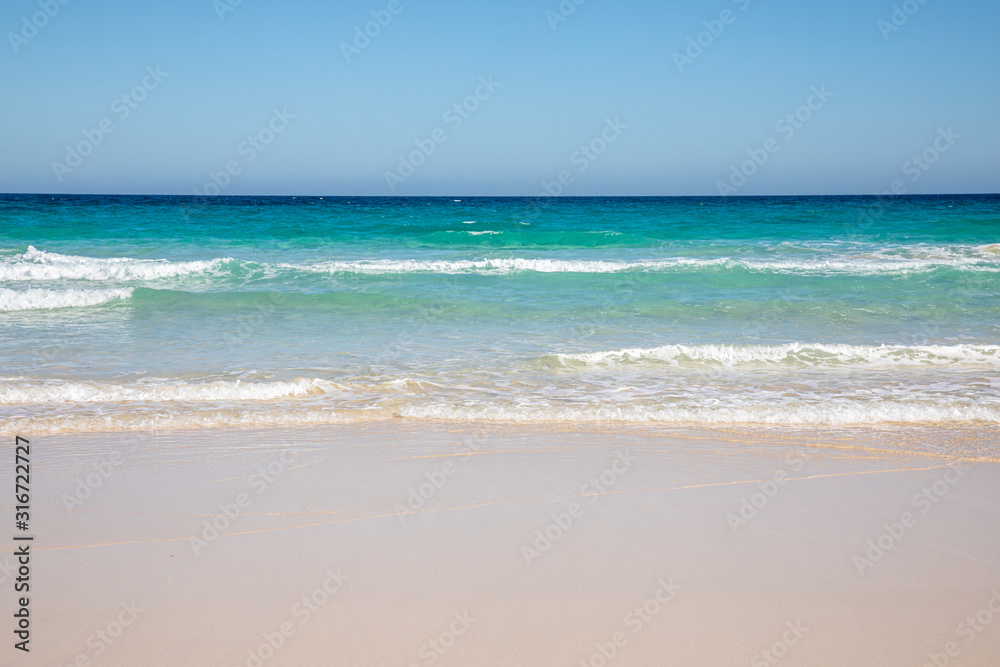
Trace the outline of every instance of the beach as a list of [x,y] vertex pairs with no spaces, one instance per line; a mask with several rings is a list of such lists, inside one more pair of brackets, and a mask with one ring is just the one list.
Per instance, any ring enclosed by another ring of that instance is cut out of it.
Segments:
[[0,598],[3,667],[1000,667],[1000,123],[1000,2],[895,0],[884,3],[662,2],[242,2],[107,3],[19,0],[0,5],[8,52],[1,65],[7,123],[0,159]]
[[35,540],[32,545],[34,664],[255,665],[337,664],[374,665],[787,664],[791,665],[990,664],[998,654],[1000,491],[995,429],[986,425],[950,428],[702,429],[653,427],[543,428],[508,425],[380,422],[320,427],[40,435],[33,439]]

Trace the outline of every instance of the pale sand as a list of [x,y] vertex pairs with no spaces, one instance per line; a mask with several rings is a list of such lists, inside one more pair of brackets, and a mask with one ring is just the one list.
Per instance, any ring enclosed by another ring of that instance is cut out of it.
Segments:
[[[55,434],[33,436],[32,652],[28,657],[4,648],[17,664],[170,665],[819,665],[884,666],[937,664],[1000,665],[1000,447],[995,429],[690,430],[642,428],[574,429],[453,426],[408,422],[301,429],[161,432],[141,440],[134,434]],[[416,515],[395,513],[429,476],[442,483]],[[89,472],[95,491],[71,512],[63,504]],[[218,513],[244,493],[251,502],[227,528]],[[196,554],[191,541],[214,518],[224,528]],[[745,500],[761,505],[745,525],[730,526]],[[889,550],[869,566],[860,561],[880,537]],[[7,621],[13,606],[10,571],[1,571]],[[247,478],[268,465],[284,470],[270,482]],[[882,535],[908,511],[913,519],[896,538]],[[781,471],[794,480],[763,489],[756,483]],[[583,509],[565,531],[555,526],[574,505]],[[607,494],[581,487],[604,472]],[[627,614],[647,602],[646,620]],[[10,480],[13,446],[2,466]],[[295,605],[311,595],[315,612]],[[535,541],[547,526],[553,543]],[[0,558],[12,563],[8,538]],[[540,549],[527,564],[525,547]],[[935,502],[918,499],[926,488]],[[268,634],[279,649],[265,648]]]

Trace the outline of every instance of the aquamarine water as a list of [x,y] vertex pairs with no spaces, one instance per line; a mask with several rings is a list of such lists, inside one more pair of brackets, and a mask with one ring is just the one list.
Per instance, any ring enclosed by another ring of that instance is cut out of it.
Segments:
[[395,418],[499,421],[838,424],[912,422],[1000,422],[1000,196],[702,198],[223,198],[0,195],[0,431],[317,423]]

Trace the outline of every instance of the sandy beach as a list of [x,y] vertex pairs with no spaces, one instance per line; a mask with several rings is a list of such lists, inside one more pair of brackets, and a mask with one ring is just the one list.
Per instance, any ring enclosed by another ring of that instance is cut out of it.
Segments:
[[246,2],[242,0],[124,3],[24,0],[0,3],[7,138],[0,153],[0,558],[1,667],[1000,667],[1000,62],[1000,2],[584,2]]
[[[69,665],[773,665],[989,665],[1000,657],[1000,469],[994,428],[723,429],[635,428],[589,429],[381,422],[318,428],[51,434],[32,437],[35,494],[32,554],[32,664]],[[1,560],[6,587],[15,574],[9,548]]]

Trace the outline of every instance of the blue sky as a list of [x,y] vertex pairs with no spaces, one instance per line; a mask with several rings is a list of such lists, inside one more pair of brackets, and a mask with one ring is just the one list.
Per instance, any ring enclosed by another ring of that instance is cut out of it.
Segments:
[[[563,0],[527,0],[499,3],[415,0],[268,3],[263,0],[177,0],[167,3],[60,0],[7,0],[0,10],[0,82],[4,98],[0,139],[0,192],[89,193],[400,195],[535,195],[548,188],[569,195],[654,195],[771,194],[873,193],[894,187],[908,193],[1000,192],[1000,4],[981,0],[791,2],[778,0],[649,1]],[[367,23],[380,17],[385,24],[367,26],[376,35],[344,52]]]

